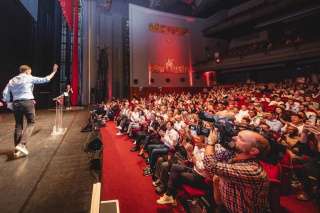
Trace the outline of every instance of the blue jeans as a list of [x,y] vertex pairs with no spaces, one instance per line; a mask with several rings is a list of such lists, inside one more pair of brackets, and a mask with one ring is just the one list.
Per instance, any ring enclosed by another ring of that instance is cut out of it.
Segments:
[[[13,106],[13,111],[15,119],[16,124],[15,126],[14,141],[16,147],[19,143],[26,144],[31,135],[32,132],[34,127],[35,121],[35,112],[34,101],[32,100],[26,100],[24,101],[14,101]],[[23,117],[25,116],[27,120],[27,126],[23,133]]]
[[147,147],[147,150],[150,162],[150,167],[153,171],[155,169],[155,165],[157,160],[157,156],[160,155],[164,155],[168,153],[169,151],[169,147],[168,147],[163,144],[152,144]]

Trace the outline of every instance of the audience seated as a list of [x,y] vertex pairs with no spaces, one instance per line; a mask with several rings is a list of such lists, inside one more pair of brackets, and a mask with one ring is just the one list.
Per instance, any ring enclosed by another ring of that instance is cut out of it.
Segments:
[[[149,156],[144,156],[144,152],[147,151],[148,146],[152,144],[158,144],[160,143],[161,135],[159,134],[160,132],[160,130],[166,132],[167,128],[166,127],[166,123],[163,117],[161,116],[157,116],[158,128],[155,132],[157,134],[152,134],[145,138],[143,147],[138,155],[139,156],[146,159],[146,162],[149,163]],[[136,142],[137,144],[137,141]]]
[[135,141],[136,144],[134,148],[131,149],[132,152],[141,150],[140,149],[140,145],[142,141],[143,140],[147,137],[153,135],[151,134],[156,134],[158,129],[159,125],[158,121],[156,119],[156,115],[155,113],[151,113],[149,122],[148,123],[146,127],[145,131],[140,131],[136,140]]
[[172,165],[175,164],[181,165],[185,165],[185,160],[187,160],[187,149],[189,145],[186,144],[189,144],[193,146],[193,141],[194,139],[189,128],[187,127],[183,127],[180,132],[180,136],[178,142],[178,143],[175,147],[176,152],[172,153],[170,154],[172,155],[167,155],[159,157],[157,161],[155,175],[155,180],[152,184],[157,188],[155,189],[157,194],[161,194],[165,192],[166,191],[169,178],[169,173]]
[[[266,199],[268,188],[265,183],[267,179],[262,170],[258,179],[246,179],[246,174],[252,175],[261,170],[260,166],[256,163],[256,158],[265,154],[265,141],[260,134],[248,131],[245,127],[240,127],[241,132],[234,139],[232,148],[234,152],[227,151],[226,160],[221,160],[219,150],[217,156],[207,154],[205,166],[208,170],[204,170],[202,162],[205,147],[211,150],[213,136],[205,137],[198,131],[200,127],[212,129],[214,125],[210,122],[199,119],[198,112],[203,111],[209,116],[227,117],[230,122],[248,127],[254,127],[263,132],[268,139],[285,146],[290,154],[293,165],[302,165],[300,172],[303,176],[292,173],[291,186],[296,187],[302,183],[304,187],[302,192],[298,194],[297,199],[304,201],[316,198],[319,194],[319,156],[318,135],[320,138],[320,127],[310,124],[309,116],[319,116],[320,89],[317,85],[305,84],[287,78],[284,82],[264,84],[252,84],[232,85],[228,87],[216,86],[204,93],[191,94],[187,93],[150,94],[148,97],[134,98],[130,101],[125,99],[121,102],[116,100],[101,104],[101,115],[113,115],[120,131],[117,135],[122,135],[126,130],[128,134],[132,128],[147,127],[138,132],[132,152],[141,150],[138,155],[144,158],[148,165],[143,171],[143,175],[148,176],[152,175],[156,193],[160,194],[166,192],[157,202],[161,204],[175,205],[178,186],[182,183],[196,188],[207,187],[207,185],[203,185],[205,177],[209,177],[209,170],[215,175],[215,186],[219,185],[218,192],[215,188],[215,198],[229,211],[240,211],[245,208],[261,212],[267,211],[269,207]],[[239,197],[244,186],[246,191],[250,191],[258,197]],[[194,164],[194,168],[185,167],[184,159],[190,159]],[[245,199],[254,199],[258,201],[248,207]],[[232,195],[226,190],[231,187],[236,190],[237,195]],[[254,146],[246,146],[244,141],[254,143]],[[314,135],[311,148],[309,147],[310,137]],[[260,191],[251,184],[260,184]],[[196,138],[196,146],[192,147],[193,138]],[[247,167],[249,160],[254,168]],[[240,169],[246,164],[246,169]],[[149,155],[144,156],[145,150]],[[245,156],[245,160],[238,158]],[[248,134],[252,136],[247,139]],[[234,158],[234,163],[230,160]]]
[[291,122],[287,122],[281,129],[281,133],[286,133],[286,132],[288,128],[286,127],[292,126],[297,128],[298,130],[298,135],[301,135],[301,133],[303,129],[304,124],[303,121],[302,116],[298,114],[294,114],[292,115],[291,116]]
[[167,121],[166,126],[167,130],[165,132],[160,129],[159,134],[161,138],[162,143],[158,144],[152,144],[147,147],[148,157],[150,162],[150,166],[146,167],[147,168],[143,171],[144,176],[149,176],[154,174],[155,170],[155,166],[157,159],[158,155],[164,155],[168,153],[170,149],[175,147],[178,141],[179,136],[178,134],[173,128],[174,125],[172,121]]
[[273,112],[269,112],[267,113],[266,114],[266,119],[262,119],[261,122],[261,123],[266,124],[270,126],[270,130],[274,131],[278,133],[280,132],[280,131],[283,126],[283,124],[277,119],[276,118],[276,114]]
[[180,184],[184,184],[196,187],[197,188],[202,188],[206,187],[205,182],[204,184],[204,179],[210,177],[210,173],[205,169],[202,161],[204,157],[205,147],[205,140],[204,136],[197,136],[195,140],[195,147],[194,150],[191,144],[186,144],[187,156],[189,160],[193,163],[194,167],[192,168],[185,166],[177,164],[173,164],[170,171],[169,180],[167,186],[167,190],[165,194],[156,202],[159,204],[164,204],[177,205],[175,197],[177,192],[177,189]]

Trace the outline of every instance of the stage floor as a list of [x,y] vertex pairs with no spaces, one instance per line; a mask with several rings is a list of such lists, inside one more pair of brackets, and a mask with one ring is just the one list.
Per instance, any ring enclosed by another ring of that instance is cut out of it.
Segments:
[[1,212],[89,212],[91,204],[92,184],[94,183],[94,179],[89,170],[89,161],[87,153],[83,151],[83,146],[88,137],[88,133],[81,133],[81,127],[88,119],[91,112],[87,109],[80,109],[73,107],[75,109],[63,111],[63,123],[62,127],[67,128],[67,132],[63,135],[51,136],[55,120],[55,109],[36,110],[36,123],[31,137],[27,146],[29,153],[28,157],[14,158],[13,153],[14,149],[13,136],[15,123],[14,118],[12,113],[6,113],[0,114],[0,206]]

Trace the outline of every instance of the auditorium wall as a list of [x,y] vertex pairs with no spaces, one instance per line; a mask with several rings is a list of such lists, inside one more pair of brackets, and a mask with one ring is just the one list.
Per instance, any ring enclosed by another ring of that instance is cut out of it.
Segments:
[[[56,1],[37,0],[33,2],[29,1],[1,1],[1,5],[0,12],[1,16],[0,21],[0,60],[1,68],[0,89],[3,90],[10,79],[19,74],[19,67],[24,64],[29,65],[32,69],[32,74],[35,76],[44,77],[51,73],[52,69],[54,63],[60,64],[61,30],[61,11],[60,4]],[[33,94],[37,103],[36,108],[53,106],[56,103],[51,99],[59,95],[59,73],[48,83],[35,86]],[[26,9],[25,5],[29,2],[29,5]]]
[[[206,87],[208,82],[206,77],[196,77],[193,73],[192,64],[199,61],[205,60],[207,56],[205,49],[210,44],[216,43],[216,39],[204,38],[202,35],[204,20],[194,18],[175,15],[157,11],[129,4],[130,52],[130,87],[145,88],[165,88],[182,87],[186,88],[195,87]],[[176,32],[172,27],[181,30],[188,30],[188,35],[176,35],[173,33],[163,33],[158,30],[149,29],[149,24],[157,24],[162,25],[161,29],[165,28]]]

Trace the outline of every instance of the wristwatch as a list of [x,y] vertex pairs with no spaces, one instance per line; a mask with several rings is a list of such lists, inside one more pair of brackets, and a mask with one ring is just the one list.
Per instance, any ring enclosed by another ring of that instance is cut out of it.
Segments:
[[211,146],[215,146],[215,144],[210,141],[208,141],[207,145]]

